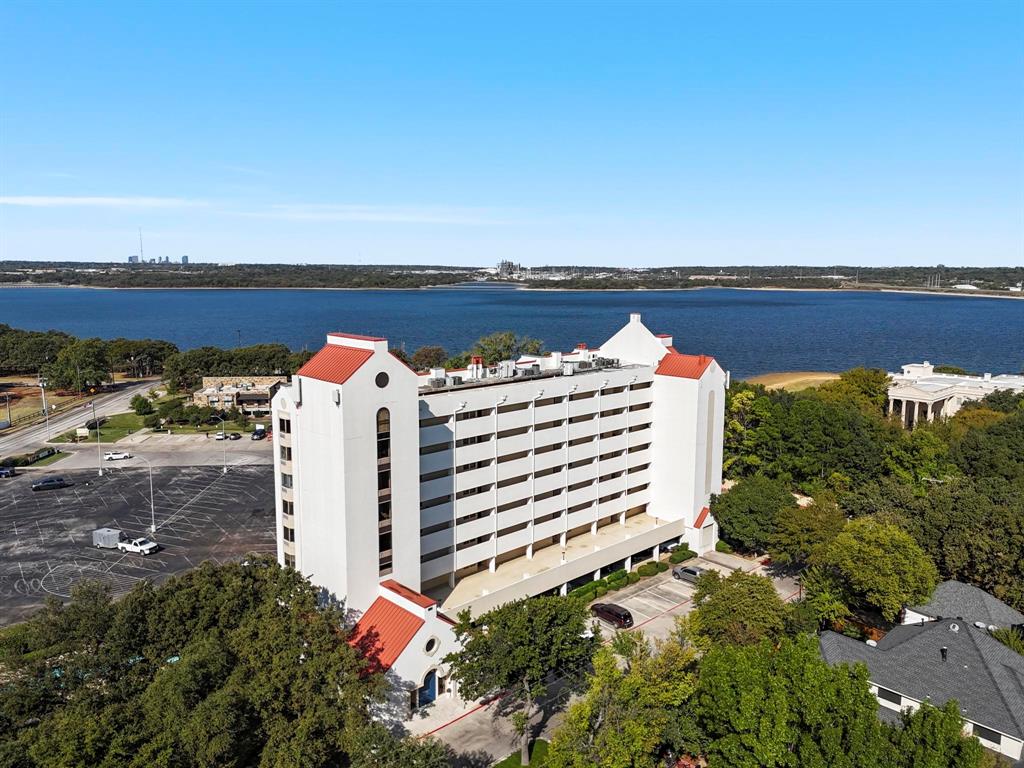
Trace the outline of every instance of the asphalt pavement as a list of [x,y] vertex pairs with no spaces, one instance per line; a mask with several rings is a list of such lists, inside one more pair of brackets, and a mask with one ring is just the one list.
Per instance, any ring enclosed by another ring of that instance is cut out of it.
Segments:
[[0,432],[0,457],[26,453],[42,447],[47,439],[82,426],[93,417],[92,403],[95,403],[96,416],[108,416],[129,411],[132,397],[146,392],[153,387],[155,382],[151,380],[135,384],[124,385],[118,391],[101,395],[83,404],[79,405],[50,418],[48,428],[45,420],[35,425]]

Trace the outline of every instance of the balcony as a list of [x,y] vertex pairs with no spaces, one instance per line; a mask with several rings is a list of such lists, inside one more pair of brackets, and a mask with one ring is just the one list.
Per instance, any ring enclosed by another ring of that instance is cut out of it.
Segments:
[[522,427],[532,425],[533,419],[530,407],[522,409],[502,414],[498,413],[498,431]]
[[623,408],[626,406],[626,392],[620,392],[615,394],[605,395],[602,396],[600,402],[601,409],[603,411],[612,409]]
[[456,477],[456,488],[459,492],[484,485],[491,485],[494,481],[495,470],[494,466],[486,466],[475,469],[467,470],[459,473]]
[[569,440],[577,439],[584,436],[595,435],[598,433],[598,421],[596,417],[586,421],[575,423],[569,425],[568,434]]
[[295,529],[295,518],[293,514],[282,513],[282,523],[283,527],[289,528],[293,530]]
[[499,513],[496,526],[497,530],[501,530],[533,519],[534,515],[534,508],[528,503],[518,507]]
[[552,474],[534,478],[534,493],[538,495],[556,489],[565,487],[566,475],[565,470]]
[[597,395],[593,397],[570,401],[568,410],[571,417],[594,413],[598,412],[598,402]]
[[291,433],[285,432],[278,432],[277,435],[280,445],[288,447],[292,447],[292,440]]
[[293,541],[282,540],[283,550],[286,554],[294,556],[295,554],[295,545]]
[[452,467],[453,463],[453,456],[451,450],[446,450],[428,454],[420,455],[419,460],[419,471],[421,475]]
[[420,483],[419,494],[419,498],[423,501],[429,500],[452,493],[454,485],[452,476],[446,476]]
[[625,429],[627,425],[625,412],[623,413],[600,418],[600,431],[605,432]]
[[558,403],[539,407],[533,409],[534,413],[534,423],[543,423],[565,418],[566,410],[565,403]]
[[464,541],[477,538],[481,536],[490,534],[494,532],[495,519],[493,515],[463,522],[459,522],[455,530],[456,538],[456,542],[460,544]]
[[281,491],[282,499],[289,501],[294,501],[294,489],[289,487],[281,486]]
[[453,529],[449,528],[444,530],[435,532],[427,535],[420,538],[420,552],[426,552],[437,551],[453,544],[454,537],[454,533]]
[[282,473],[291,475],[293,474],[292,461],[290,460],[281,459],[279,463],[280,469]]
[[532,462],[531,457],[527,456],[515,460],[499,463],[497,466],[497,476],[500,481],[529,474],[532,469]]
[[[461,568],[475,564],[481,561],[490,559],[494,553],[494,541],[487,541],[459,551],[455,552],[455,560],[456,568]],[[420,577],[425,579],[430,577]]]
[[538,541],[543,540],[562,533],[566,521],[562,518],[556,518],[534,526],[533,535],[533,540]]
[[494,458],[495,452],[495,445],[494,438],[482,442],[458,447],[455,453],[455,458],[459,466],[478,461]]
[[[419,428],[419,445],[424,446],[447,442],[452,440],[452,424],[448,423]],[[466,436],[460,427],[460,437]]]

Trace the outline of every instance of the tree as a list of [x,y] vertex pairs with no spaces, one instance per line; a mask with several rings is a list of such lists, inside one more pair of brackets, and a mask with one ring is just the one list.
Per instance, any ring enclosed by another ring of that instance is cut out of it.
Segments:
[[778,512],[784,508],[796,506],[796,502],[786,483],[770,479],[763,475],[755,475],[740,481],[726,493],[712,497],[710,506],[711,512],[720,527],[722,537],[735,546],[751,551],[764,550],[773,538]]
[[868,412],[881,414],[888,400],[888,390],[891,380],[886,370],[858,367],[843,372],[839,379],[822,384],[818,389],[823,396],[849,400],[857,403]]
[[800,567],[820,562],[825,549],[842,529],[846,522],[845,517],[831,497],[824,497],[805,507],[796,505],[784,507],[777,513],[775,528],[770,538],[768,550],[773,562],[785,566],[794,565]]
[[97,338],[75,340],[61,349],[53,363],[45,368],[49,387],[82,390],[91,387],[97,387],[110,378],[110,366],[106,355],[104,342]]
[[130,401],[130,406],[136,415],[143,416],[153,413],[154,409],[152,402],[146,396],[136,394]]
[[418,371],[426,370],[432,368],[441,367],[449,356],[442,346],[422,346],[413,353],[411,360],[412,367]]
[[524,355],[536,355],[543,354],[544,346],[542,341],[524,336],[517,336],[512,330],[490,334],[477,340],[470,352],[471,356],[481,356],[487,365],[492,365],[503,360],[516,359]]
[[894,749],[885,737],[864,665],[831,667],[820,658],[816,637],[802,636],[793,640],[783,639],[776,644],[767,640],[752,646],[714,646],[702,659],[693,709],[708,739],[708,768],[891,768],[895,762]]
[[904,605],[924,604],[930,596],[938,580],[938,573],[932,561],[908,533],[894,524],[880,522],[868,516],[849,522],[828,547],[824,561],[846,580],[854,597],[866,607],[877,609],[886,620],[894,621]]
[[[603,647],[596,654],[586,693],[570,707],[562,724],[554,734],[545,764],[546,768],[654,768],[671,724],[681,716],[680,708],[694,691],[693,651],[670,641],[653,648],[639,636],[643,642],[631,643],[626,665],[621,665],[611,648]],[[627,633],[633,638],[640,633]]]
[[550,672],[561,670],[576,674],[590,658],[595,641],[583,637],[586,623],[585,607],[580,601],[561,597],[539,597],[507,603],[475,619],[466,611],[460,613],[454,630],[462,650],[445,657],[465,699],[476,699],[503,691],[508,707],[517,708],[521,735],[521,764],[529,765],[530,721],[537,699],[546,691],[545,680]]
[[785,628],[786,607],[775,590],[772,581],[765,577],[736,570],[723,579],[717,571],[708,571],[698,579],[694,598],[697,631],[712,643],[743,644],[753,644],[767,638],[778,638]]
[[898,752],[900,768],[979,768],[987,762],[985,751],[976,738],[963,735],[964,722],[956,701],[951,699],[938,708],[926,702],[913,711],[906,709],[900,714],[901,727],[890,729],[890,737]]

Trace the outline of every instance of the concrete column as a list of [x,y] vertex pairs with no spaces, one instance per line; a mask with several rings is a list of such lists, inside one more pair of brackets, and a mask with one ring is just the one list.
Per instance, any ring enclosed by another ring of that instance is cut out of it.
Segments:
[[562,584],[559,588],[559,596],[566,596],[568,592],[568,582]]
[[654,546],[652,549],[652,556],[651,554],[652,560],[653,560],[657,561],[659,557],[659,550],[658,546]]
[[593,571],[593,581],[595,581],[600,580],[601,576],[600,575],[600,569]]
[[489,563],[489,571],[493,573],[494,571],[495,573],[496,565],[496,557],[491,557]]
[[632,566],[632,556],[628,556],[625,561],[625,569],[627,572],[631,570]]
[[913,426],[915,414],[916,405],[915,401],[909,400],[905,400],[903,409],[904,413],[904,423],[905,427],[910,428]]

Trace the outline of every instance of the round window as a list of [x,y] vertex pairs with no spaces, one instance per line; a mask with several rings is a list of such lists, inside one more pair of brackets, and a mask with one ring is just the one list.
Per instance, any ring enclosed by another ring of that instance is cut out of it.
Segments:
[[429,655],[433,654],[437,648],[438,644],[437,638],[431,637],[427,642],[425,648],[425,653]]
[[384,372],[381,372],[376,375],[375,381],[376,385],[380,388],[385,388],[389,382],[389,378],[388,374]]

